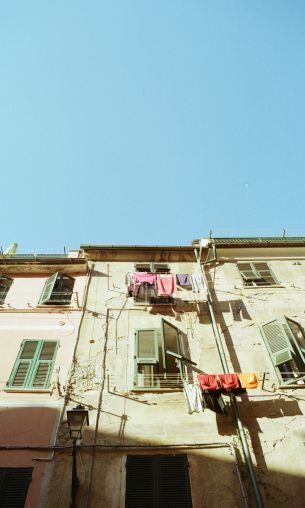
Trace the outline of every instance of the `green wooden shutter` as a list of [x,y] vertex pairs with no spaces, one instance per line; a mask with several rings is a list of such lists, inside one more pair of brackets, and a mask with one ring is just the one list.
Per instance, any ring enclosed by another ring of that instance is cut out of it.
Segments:
[[272,361],[275,366],[277,366],[287,362],[293,359],[292,352],[293,352],[291,343],[282,325],[278,320],[275,320],[265,324],[261,327],[266,344],[271,356]]
[[55,283],[58,276],[58,272],[56,272],[50,277],[45,281],[45,283],[39,302],[39,304],[49,303],[47,302],[50,300]]
[[136,345],[136,352],[137,362],[146,364],[151,363],[157,363],[159,359],[158,356],[158,350],[157,331],[154,329],[146,329],[144,330],[137,330],[136,338],[137,336]]
[[39,388],[46,389],[49,384],[51,374],[53,369],[54,361],[58,343],[57,341],[42,341],[39,356],[32,374],[31,385],[34,388]]
[[58,342],[56,341],[32,340],[24,340],[11,374],[7,386],[14,388],[35,389],[45,389],[48,387],[54,363]]
[[278,282],[276,278],[268,264],[265,262],[255,262],[253,264],[257,273],[258,273],[263,280],[263,284],[270,285],[274,284],[278,284]]
[[255,269],[253,263],[238,263],[238,268],[242,277],[245,281],[254,281],[260,278],[260,276]]
[[33,468],[0,468],[0,508],[23,508],[25,504],[27,494],[29,485],[32,479],[32,474]]
[[28,386],[37,350],[39,347],[40,341],[34,340],[24,340],[17,358],[10,377],[8,382],[8,386],[18,388],[24,388]]
[[13,279],[2,275],[0,277],[0,304],[3,304],[5,300],[7,294],[13,282]]

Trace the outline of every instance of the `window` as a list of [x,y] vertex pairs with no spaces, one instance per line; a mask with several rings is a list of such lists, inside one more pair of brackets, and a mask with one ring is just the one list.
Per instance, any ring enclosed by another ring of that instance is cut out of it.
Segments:
[[274,320],[261,326],[263,336],[272,362],[276,370],[279,381],[288,384],[296,383],[299,378],[299,384],[305,377],[305,336],[304,331],[298,322],[286,317],[283,323],[278,320]]
[[276,285],[279,283],[267,263],[263,262],[248,262],[246,263],[238,263],[238,268],[242,277],[244,286],[261,286]]
[[160,274],[165,273],[171,273],[171,270],[168,264],[152,263],[140,263],[135,265],[135,271],[137,272],[158,273]]
[[152,456],[138,455],[134,455],[127,456],[126,469],[126,485],[125,508],[137,508],[141,507],[154,508],[192,508],[191,491],[190,486],[187,456],[183,454],[179,455],[157,455]]
[[171,296],[162,296],[158,295],[157,289],[151,285],[153,284],[147,283],[143,283],[137,287],[136,286],[136,290],[133,290],[134,302],[136,303],[153,305],[154,304],[169,304],[171,305],[175,303],[175,299]]
[[67,275],[63,273],[59,273],[57,272],[47,279],[44,286],[39,302],[39,304],[69,304],[73,293],[73,289],[75,280]]
[[141,329],[136,331],[135,358],[135,379],[134,384],[137,389],[148,389],[169,388],[182,387],[182,380],[184,376],[185,367],[183,361],[197,365],[182,354],[181,343],[181,332],[173,325],[162,319],[162,329]]
[[19,353],[8,382],[7,386],[11,388],[28,389],[47,389],[48,387],[54,364],[55,356],[58,346],[58,341],[38,340],[30,340],[26,339],[22,343]]
[[0,305],[4,303],[6,296],[13,282],[13,279],[3,275],[0,275]]
[[29,485],[31,481],[33,468],[0,468],[0,508],[22,508],[24,507]]

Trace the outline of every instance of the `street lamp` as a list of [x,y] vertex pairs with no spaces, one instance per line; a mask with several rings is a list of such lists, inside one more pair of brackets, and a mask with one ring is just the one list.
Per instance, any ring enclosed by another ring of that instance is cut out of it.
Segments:
[[76,446],[77,440],[82,438],[82,430],[85,424],[89,425],[89,421],[88,412],[81,404],[70,410],[67,411],[67,417],[70,434],[71,439],[73,439],[73,449],[72,454],[73,458],[72,471],[71,494],[71,501],[70,508],[76,508],[76,495],[79,484],[79,480],[77,476],[76,453]]

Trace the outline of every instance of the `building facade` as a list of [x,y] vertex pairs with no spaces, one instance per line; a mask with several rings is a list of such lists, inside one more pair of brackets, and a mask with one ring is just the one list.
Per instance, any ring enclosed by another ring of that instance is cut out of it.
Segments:
[[[31,482],[24,506],[55,508],[70,506],[71,493],[72,445],[65,412],[80,404],[88,410],[89,421],[77,446],[77,507],[137,508],[152,507],[180,508],[222,507],[303,506],[304,469],[305,351],[304,315],[305,309],[305,238],[218,238],[194,241],[191,246],[82,246],[76,257],[55,271],[53,263],[20,268],[19,290],[29,277],[34,280],[30,292],[36,307],[18,314],[16,282],[16,309],[11,309],[7,293],[0,317],[4,319],[18,319],[18,329],[3,328],[5,341],[8,332],[11,339],[3,363],[1,400],[6,412],[4,426],[9,430],[19,410],[25,425],[25,434],[15,422],[15,432],[8,431],[4,443],[10,446],[32,446],[31,450],[18,451],[1,450],[3,469],[16,466],[33,469]],[[76,307],[65,301],[54,302],[56,289],[71,288],[64,278],[58,279],[58,273],[73,277],[79,286],[79,298]],[[223,389],[219,383],[228,372],[240,378],[247,373],[253,373],[258,383],[244,388]],[[208,375],[217,382],[217,389],[200,390],[200,403],[185,394],[201,380]],[[41,356],[46,339],[53,348],[45,365]],[[40,461],[35,460],[32,448],[38,444],[49,445],[47,450],[40,450]],[[17,259],[2,269],[5,275],[16,274]],[[36,347],[33,360],[23,356],[29,339],[32,350]],[[63,334],[74,318],[73,333]],[[44,275],[31,273],[38,266]],[[3,321],[2,327],[17,324]],[[26,383],[24,391],[15,384]],[[35,436],[30,432],[37,425]]]
[[0,455],[0,506],[17,508],[25,506],[28,508],[45,504],[41,499],[45,485],[49,482],[46,473],[46,466],[53,456],[51,447],[55,445],[57,432],[65,404],[65,393],[74,354],[82,311],[82,304],[87,278],[87,262],[83,259],[78,258],[78,251],[65,256],[26,256],[0,257],[0,341],[1,345],[0,368],[0,408],[1,430]]

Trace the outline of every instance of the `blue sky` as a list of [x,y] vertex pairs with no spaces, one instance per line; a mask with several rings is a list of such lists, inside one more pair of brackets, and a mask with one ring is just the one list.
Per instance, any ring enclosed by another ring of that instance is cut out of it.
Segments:
[[47,2],[18,0],[0,3],[0,149],[2,212],[0,245],[5,246],[12,241],[18,241],[20,252],[49,252],[78,247],[81,243],[116,244],[189,244],[192,239],[207,235],[211,229],[215,236],[281,235],[284,227],[289,235],[305,234],[304,219],[305,141],[305,1],[249,0],[165,0],[57,1]]

